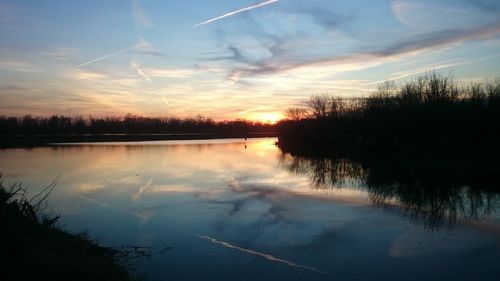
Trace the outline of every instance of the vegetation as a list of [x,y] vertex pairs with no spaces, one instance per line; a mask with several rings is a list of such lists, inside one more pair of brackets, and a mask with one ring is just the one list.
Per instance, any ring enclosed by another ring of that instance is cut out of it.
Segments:
[[217,122],[202,116],[197,116],[193,118],[180,119],[173,117],[144,117],[128,114],[123,117],[110,117],[98,118],[90,116],[89,118],[56,115],[49,117],[35,117],[28,115],[21,118],[13,117],[0,116],[0,131],[5,135],[24,135],[24,136],[44,134],[168,134],[191,133],[236,133],[261,132],[266,133],[274,131],[274,127],[269,124],[258,122],[252,122],[244,120],[222,121]]
[[400,85],[387,82],[381,85],[376,93],[365,99],[343,99],[330,95],[314,95],[306,102],[304,107],[288,109],[288,120],[279,123],[279,145],[283,153],[282,162],[290,171],[309,175],[313,185],[319,188],[330,187],[340,187],[347,182],[365,189],[369,192],[371,201],[382,206],[399,205],[413,218],[420,219],[431,229],[462,219],[473,219],[489,214],[498,199],[500,164],[500,79],[488,83],[460,86],[450,78],[432,72]]
[[138,141],[168,140],[191,139],[262,137],[277,136],[276,127],[270,124],[258,122],[251,122],[243,120],[224,121],[216,122],[211,119],[200,116],[193,118],[182,119],[171,117],[142,117],[128,114],[123,117],[88,118],[60,116],[56,115],[49,117],[34,117],[27,115],[21,118],[0,116],[0,147],[19,147],[43,145],[47,143],[81,142]]
[[26,192],[19,183],[6,189],[0,181],[0,259],[2,263],[2,280],[129,280],[129,276],[126,270],[118,263],[115,250],[98,246],[84,235],[73,235],[59,229],[54,225],[59,217],[53,217],[40,213],[41,206],[55,184],[50,185],[39,194],[30,199],[26,197]]
[[401,85],[387,82],[380,86],[377,92],[365,99],[342,99],[327,95],[313,95],[301,110],[288,110],[289,119],[279,124],[279,144],[283,151],[303,155],[355,157],[390,163],[414,165],[441,167],[448,167],[457,174],[480,171],[492,175],[500,173],[498,160],[500,155],[500,149],[498,145],[500,138],[500,79],[484,84],[474,83],[468,86],[460,86],[451,78],[435,73],[430,73]]

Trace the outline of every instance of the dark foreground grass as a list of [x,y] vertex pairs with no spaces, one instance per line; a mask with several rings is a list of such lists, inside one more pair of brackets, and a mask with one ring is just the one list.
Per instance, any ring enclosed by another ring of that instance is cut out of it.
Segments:
[[99,246],[84,235],[76,235],[65,232],[55,226],[57,218],[41,214],[39,209],[53,185],[49,186],[43,193],[28,200],[25,191],[18,184],[6,189],[0,181],[0,261],[2,269],[0,275],[0,280],[130,280],[130,276],[124,267],[120,265],[116,257],[117,251]]

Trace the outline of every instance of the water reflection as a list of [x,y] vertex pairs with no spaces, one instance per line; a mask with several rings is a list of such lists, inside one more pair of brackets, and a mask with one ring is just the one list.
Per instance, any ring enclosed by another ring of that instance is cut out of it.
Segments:
[[328,272],[320,270],[314,267],[298,264],[291,261],[276,257],[272,255],[264,253],[249,249],[243,248],[237,245],[232,244],[228,242],[218,240],[209,236],[195,235],[201,239],[204,239],[216,244],[218,244],[228,248],[235,249],[242,252],[257,256],[262,257],[267,260],[274,262],[282,263],[287,265],[293,267],[304,269],[317,273],[328,274]]
[[[497,215],[483,216],[498,209],[497,198],[474,187],[436,184],[437,188],[428,187],[427,181],[415,181],[385,176],[373,167],[343,159],[310,159],[283,155],[274,144],[277,139],[227,140],[141,143],[137,144],[69,145],[37,148],[0,150],[0,168],[6,182],[22,181],[34,194],[60,173],[61,178],[49,200],[50,209],[61,216],[61,222],[65,229],[76,232],[86,229],[104,245],[117,246],[137,245],[159,249],[174,247],[164,255],[156,254],[136,266],[140,272],[145,272],[149,280],[377,280],[447,280],[451,271],[460,277],[455,280],[474,280],[475,272],[490,272],[483,280],[496,280],[500,270],[496,264],[500,257],[500,221]],[[432,227],[442,225],[450,218],[455,218],[455,228],[431,233],[419,223],[410,223],[405,214]],[[433,268],[432,275],[421,268]],[[328,272],[324,275],[312,269]]]
[[496,203],[499,197],[497,193],[458,183],[450,183],[437,178],[418,179],[412,178],[390,177],[390,173],[381,173],[381,169],[377,169],[341,158],[336,159],[326,158],[309,158],[283,153],[280,158],[280,164],[288,170],[297,174],[304,174],[308,176],[313,187],[320,189],[330,188],[337,189],[349,187],[368,191],[370,201],[377,206],[386,207],[391,207],[395,206],[402,209],[412,219],[423,222],[429,230],[434,230],[444,225],[451,226],[459,220],[477,220],[494,212]]

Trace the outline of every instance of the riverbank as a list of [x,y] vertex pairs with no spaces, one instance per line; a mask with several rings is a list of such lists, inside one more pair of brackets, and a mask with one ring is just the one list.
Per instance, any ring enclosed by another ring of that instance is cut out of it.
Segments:
[[390,84],[383,84],[375,94],[363,99],[344,99],[326,95],[320,96],[312,96],[307,103],[308,108],[289,109],[291,119],[278,123],[279,137],[279,145],[282,151],[296,155],[332,158],[347,158],[359,163],[364,163],[372,169],[380,169],[403,177],[407,175],[417,178],[424,177],[458,179],[464,183],[473,182],[494,186],[500,173],[500,86],[500,80],[482,84],[478,83],[467,86],[456,84],[451,78],[431,73],[400,85]]
[[476,143],[424,142],[416,142],[400,144],[396,144],[382,148],[378,146],[371,146],[366,143],[332,143],[299,142],[289,141],[285,138],[279,138],[278,146],[282,152],[290,155],[312,159],[344,159],[360,165],[366,170],[371,172],[374,182],[383,182],[389,186],[394,182],[416,182],[435,185],[442,183],[451,184],[458,186],[468,186],[484,190],[499,191],[498,182],[498,174],[500,174],[500,153],[495,140],[483,140]]
[[115,256],[117,252],[112,249],[99,246],[84,235],[76,235],[68,233],[55,226],[57,218],[39,214],[37,210],[41,202],[33,203],[34,197],[29,201],[20,186],[15,186],[12,190],[8,190],[0,183],[0,258],[3,269],[0,276],[2,280],[90,280],[130,280],[130,276],[125,268],[121,266]]
[[0,148],[25,147],[32,147],[55,143],[70,143],[93,142],[132,142],[153,141],[176,140],[192,140],[213,139],[236,138],[251,138],[274,137],[278,136],[278,132],[255,132],[253,133],[207,133],[175,134],[71,134],[49,135],[6,135],[0,136]]

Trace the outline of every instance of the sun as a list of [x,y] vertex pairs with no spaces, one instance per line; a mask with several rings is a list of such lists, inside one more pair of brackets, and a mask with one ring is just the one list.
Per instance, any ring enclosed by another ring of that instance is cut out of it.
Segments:
[[261,123],[275,124],[282,119],[283,119],[283,115],[281,113],[275,112],[270,112],[268,113],[262,113],[256,114],[254,118],[258,121],[263,122]]

